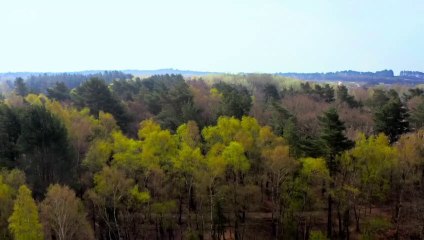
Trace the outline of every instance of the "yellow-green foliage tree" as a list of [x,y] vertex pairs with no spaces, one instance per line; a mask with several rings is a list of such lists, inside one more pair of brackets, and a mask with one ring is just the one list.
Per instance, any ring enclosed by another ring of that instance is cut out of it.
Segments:
[[255,118],[245,116],[240,120],[233,117],[220,117],[218,120],[216,125],[214,126],[205,127],[202,131],[202,135],[206,143],[206,149],[211,149],[216,144],[220,145],[227,146],[232,142],[236,142],[240,143],[245,151],[246,157],[248,157],[253,171],[258,171],[262,164],[260,160],[260,139],[259,137],[261,128]]
[[39,221],[38,210],[37,206],[31,195],[31,190],[27,186],[23,185],[19,188],[17,197],[15,201],[12,214],[9,219],[9,228],[15,240],[43,240],[43,235],[42,226]]
[[7,228],[8,224],[8,220],[13,210],[13,206],[14,202],[13,201],[16,197],[18,190],[19,186],[25,183],[25,176],[23,172],[19,170],[15,169],[14,170],[8,171],[4,170],[0,172],[0,239],[9,239],[10,234]]
[[[185,199],[187,203],[187,214],[189,227],[191,227],[191,209],[193,206],[193,202],[194,196],[192,195],[196,171],[197,173],[203,163],[204,165],[204,157],[200,148],[200,133],[197,124],[193,121],[189,121],[189,122],[178,127],[175,135],[177,143],[177,157],[173,159],[173,170],[177,176],[177,182],[181,190],[179,194],[180,206]],[[181,222],[182,212],[181,213],[182,207],[180,207],[179,222]],[[185,197],[183,196],[185,191],[187,193]]]
[[392,188],[390,179],[393,179],[394,169],[398,164],[398,152],[396,148],[390,145],[389,138],[383,134],[367,137],[361,133],[355,143],[355,147],[349,151],[348,155],[342,156],[342,165],[345,172],[349,176],[344,187],[345,193],[350,192],[351,198],[351,207],[354,212],[354,216],[356,224],[356,230],[360,231],[360,221],[366,211],[371,211],[373,204],[377,204],[386,199],[391,188]]
[[242,229],[240,225],[245,221],[245,212],[247,209],[246,195],[250,193],[247,183],[244,182],[245,176],[248,172],[251,166],[249,161],[245,155],[245,151],[243,145],[235,141],[231,141],[229,145],[225,147],[222,153],[222,157],[227,163],[228,168],[229,172],[228,176],[229,178],[228,182],[229,186],[224,188],[224,192],[228,199],[227,199],[234,214],[233,218],[234,226],[234,234],[236,239],[243,239],[243,233]]
[[283,218],[281,215],[286,213],[289,206],[289,201],[293,176],[299,165],[297,161],[290,156],[289,146],[286,144],[284,139],[275,135],[270,127],[263,127],[260,131],[260,136],[262,153],[261,156],[264,163],[264,178],[268,179],[270,188],[271,202],[272,204],[271,209],[273,225],[276,239],[279,239],[282,231],[281,227]]
[[202,134],[205,140],[205,148],[207,152],[206,160],[207,172],[204,176],[208,178],[210,205],[210,212],[212,224],[217,221],[213,216],[214,207],[222,206],[218,202],[218,196],[232,196],[221,199],[226,201],[232,213],[230,217],[235,230],[235,234],[236,238],[242,238],[244,226],[240,226],[245,222],[245,213],[253,204],[258,195],[258,187],[254,184],[255,178],[260,176],[248,173],[253,172],[257,173],[261,165],[260,156],[260,141],[259,137],[261,128],[255,119],[250,117],[244,117],[240,120],[233,117],[220,117],[216,126],[210,126],[203,129]]
[[[396,237],[399,238],[400,231],[404,228],[403,231],[409,231],[407,228],[409,224],[403,224],[405,220],[412,216],[416,219],[416,215],[422,216],[424,210],[420,201],[416,202],[417,207],[415,209],[411,208],[411,199],[417,197],[418,200],[423,198],[418,197],[424,188],[423,186],[424,174],[424,130],[422,129],[416,132],[407,134],[400,137],[400,138],[396,144],[396,147],[399,153],[399,160],[398,164],[394,170],[396,176],[394,179],[394,191],[396,196],[396,200],[394,206],[394,221],[396,229]],[[415,221],[419,226],[423,224],[422,220],[420,221]]]
[[7,224],[7,218],[8,218],[10,214],[12,209],[11,206],[13,206],[13,190],[8,184],[4,183],[3,176],[0,175],[0,238],[4,239],[8,239]]
[[88,197],[92,202],[98,211],[102,223],[107,227],[108,237],[120,239],[124,234],[122,226],[123,222],[122,217],[126,207],[134,185],[134,180],[127,178],[124,172],[112,167],[104,167],[102,171],[94,175],[94,183],[95,185],[93,189],[89,190]]
[[309,157],[300,159],[301,168],[299,172],[299,176],[297,179],[295,187],[298,191],[302,193],[302,199],[301,204],[297,203],[293,203],[299,209],[300,206],[300,212],[304,211],[304,214],[307,215],[307,212],[316,210],[317,209],[323,209],[325,205],[325,199],[323,196],[323,190],[329,191],[329,189],[324,189],[323,182],[327,187],[332,179],[331,179],[328,167],[326,163],[326,159],[322,158],[314,158]]
[[151,164],[151,168],[155,168],[159,167],[163,169],[166,169],[172,166],[172,160],[176,155],[177,147],[177,143],[175,138],[174,138],[169,130],[162,130],[157,123],[150,119],[150,120],[143,121],[140,125],[140,129],[138,135],[141,141],[141,145],[142,149],[141,158],[148,163]]
[[[110,147],[110,155],[113,151],[113,165],[124,171],[131,176],[135,177],[140,174],[143,174],[148,167],[149,163],[143,160],[141,156],[142,150],[141,142],[135,139],[131,139],[127,137],[120,132],[113,132],[112,135],[112,143]],[[106,143],[102,143],[98,145],[100,147]]]
[[378,134],[380,135],[367,137],[364,135],[360,135],[360,136],[351,152],[353,157],[356,159],[356,163],[360,170],[359,174],[362,187],[361,191],[364,197],[370,205],[374,201],[383,200],[390,186],[389,185],[391,170],[397,163],[398,152],[397,149],[391,146],[388,137],[383,134]]
[[8,235],[8,232],[3,231],[6,229],[4,225],[5,225],[5,217],[9,216],[10,212],[10,206],[13,201],[12,200],[12,189],[10,186],[3,182],[3,176],[0,176],[0,237],[4,239],[6,239]]
[[[215,202],[216,196],[216,189],[219,183],[223,180],[224,176],[227,166],[227,164],[221,153],[224,147],[224,144],[215,144],[210,148],[205,157],[205,162],[201,165],[199,170],[195,176],[195,183],[197,191],[197,196],[200,204],[199,208],[201,209],[208,207],[210,228],[209,229],[211,233],[215,234],[214,228],[216,221],[214,214],[214,210],[216,206]],[[201,211],[202,218],[203,220],[203,214]],[[202,225],[204,225],[204,221]]]
[[177,147],[177,138],[168,130],[162,130],[159,124],[150,119],[142,122],[138,133],[139,139],[131,139],[125,136],[120,132],[114,132],[112,135],[112,149],[113,154],[110,159],[113,159],[111,165],[125,172],[128,176],[133,178],[143,186],[150,188],[153,197],[159,197],[167,193],[167,189],[163,186],[165,179],[165,172],[173,171],[173,165],[178,154]]

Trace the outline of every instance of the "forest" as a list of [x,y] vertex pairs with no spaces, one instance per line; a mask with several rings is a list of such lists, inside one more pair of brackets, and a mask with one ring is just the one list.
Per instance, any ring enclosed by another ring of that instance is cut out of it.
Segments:
[[87,77],[65,74],[54,77],[40,75],[1,84],[0,109],[0,239],[34,240],[121,239],[188,239],[196,240],[301,239],[305,240],[346,239],[424,239],[424,91],[422,86],[398,85],[354,86],[320,82],[308,82],[277,75],[263,74],[214,74],[202,76],[162,75],[138,77],[116,71]]

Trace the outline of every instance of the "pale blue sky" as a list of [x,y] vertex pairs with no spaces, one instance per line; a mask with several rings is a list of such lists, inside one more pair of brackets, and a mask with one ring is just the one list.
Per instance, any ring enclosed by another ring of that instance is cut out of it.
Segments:
[[374,71],[389,68],[397,72],[401,70],[415,70],[424,71],[424,0],[208,0],[36,0],[0,0],[0,72],[15,71],[70,71],[100,69],[149,69],[172,68],[208,71],[241,72],[299,72],[332,71],[350,69],[364,71]]

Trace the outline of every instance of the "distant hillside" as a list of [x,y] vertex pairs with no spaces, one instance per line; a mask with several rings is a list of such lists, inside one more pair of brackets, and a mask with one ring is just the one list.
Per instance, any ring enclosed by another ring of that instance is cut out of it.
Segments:
[[155,75],[174,74],[179,74],[185,76],[200,76],[214,74],[221,74],[223,73],[215,72],[211,72],[195,71],[187,70],[169,69],[161,69],[157,70],[123,70],[122,72],[136,76],[148,76]]
[[13,80],[19,77],[23,78],[28,88],[35,92],[45,92],[47,88],[54,86],[58,82],[63,82],[69,88],[74,88],[78,86],[83,82],[91,78],[95,77],[100,78],[104,80],[109,83],[117,79],[131,79],[133,75],[125,73],[118,71],[106,71],[102,72],[94,71],[87,71],[83,72],[63,73],[12,73],[0,74],[0,79],[4,81],[9,88],[13,88]]
[[[169,69],[147,70],[126,70],[118,71],[96,70],[58,73],[52,72],[16,72],[0,73],[0,81],[13,80],[18,77],[24,78],[27,82],[35,84],[41,79],[47,81],[49,86],[58,81],[63,81],[72,87],[89,78],[94,76],[104,78],[107,82],[116,78],[120,79],[131,78],[132,76],[141,77],[156,75],[175,74],[179,74],[187,77],[194,76],[201,76],[223,74],[222,72],[212,72]],[[392,70],[385,70],[374,72],[362,72],[349,70],[344,71],[321,73],[303,73],[289,72],[285,73],[279,72],[274,74],[276,75],[298,79],[308,81],[330,81],[353,82],[370,85],[374,85],[382,83],[387,84],[405,84],[414,85],[424,83],[424,73],[416,71],[401,71],[397,77]],[[69,81],[74,83],[70,85]]]
[[[64,72],[14,72],[0,73],[0,80],[13,80],[18,77],[26,79],[30,78],[32,76],[39,76],[46,75],[51,76],[68,74],[66,75],[79,75],[79,76],[83,75],[87,76],[92,75],[96,75],[101,74],[107,72],[115,72],[117,71],[103,70],[86,70],[88,71]],[[200,76],[214,74],[222,74],[218,72],[213,72],[193,71],[189,70],[167,69],[159,69],[157,70],[126,70],[118,71],[126,74],[130,74],[134,76],[149,76],[154,75],[175,74],[179,74],[185,76]]]
[[345,71],[322,73],[277,73],[277,75],[311,81],[330,81],[353,82],[363,83],[373,85],[382,83],[387,84],[419,84],[424,82],[424,73],[415,71],[402,71],[399,76],[395,76],[392,70],[386,70],[374,72],[361,72],[349,70],[350,71]]

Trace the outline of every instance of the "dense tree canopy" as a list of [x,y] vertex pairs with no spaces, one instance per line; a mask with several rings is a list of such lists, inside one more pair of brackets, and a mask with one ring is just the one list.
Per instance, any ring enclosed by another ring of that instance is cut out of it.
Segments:
[[245,87],[232,85],[226,83],[220,82],[222,83],[218,83],[214,86],[218,91],[222,98],[221,113],[222,115],[231,116],[238,118],[240,118],[244,115],[246,115],[249,113],[251,106],[251,97],[248,91]]
[[89,108],[91,113],[96,117],[100,116],[99,115],[100,111],[107,112],[113,115],[117,121],[121,128],[126,129],[128,121],[128,117],[124,107],[112,94],[108,88],[107,84],[102,79],[96,78],[92,78],[85,82],[80,86],[76,88],[72,95],[77,106]]
[[18,140],[20,150],[25,153],[20,157],[18,167],[24,170],[28,178],[33,185],[34,193],[40,198],[49,184],[59,182],[68,184],[72,182],[75,172],[76,163],[73,159],[73,152],[69,145],[67,132],[62,122],[43,106],[30,106],[21,117],[21,122],[22,130]]
[[356,101],[354,97],[351,95],[349,95],[347,87],[343,85],[338,86],[336,93],[337,97],[337,98],[340,102],[344,102],[348,104],[349,107],[354,108],[359,107],[360,105],[360,103]]
[[422,98],[421,97],[420,102],[414,109],[412,109],[409,120],[413,128],[418,129],[424,127],[424,98]]
[[56,82],[56,84],[52,87],[47,89],[47,95],[50,99],[54,99],[59,101],[63,101],[71,99],[70,98],[70,90],[66,85],[64,82]]
[[193,104],[193,95],[190,90],[189,86],[185,81],[181,75],[164,75],[162,76],[153,76],[142,81],[139,94],[139,97],[147,104],[149,111],[156,115],[156,119],[160,122],[162,126],[174,130],[180,125],[190,120],[199,121],[200,110]]
[[17,142],[21,131],[20,124],[18,117],[15,112],[6,105],[0,103],[0,168],[12,168],[17,166],[17,160],[19,155],[19,151]]
[[388,101],[383,104],[380,108],[375,110],[375,116],[374,114],[375,122],[375,130],[377,133],[382,132],[389,136],[391,143],[397,140],[401,134],[409,131],[408,113],[406,107],[401,101],[397,93],[393,91],[388,93],[389,97],[387,97]]
[[29,91],[23,79],[21,78],[17,78],[14,83],[14,93],[17,95],[21,96],[25,96],[27,95]]
[[177,75],[164,75],[132,77],[118,73],[105,73],[103,79],[77,75],[40,76],[16,81],[16,88],[10,82],[10,91],[3,91],[4,99],[0,99],[0,239],[272,239],[422,239],[424,200],[424,140],[422,126],[422,90],[417,88],[379,86],[374,87],[305,82],[267,74],[211,75],[200,78]]

